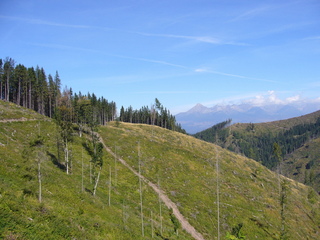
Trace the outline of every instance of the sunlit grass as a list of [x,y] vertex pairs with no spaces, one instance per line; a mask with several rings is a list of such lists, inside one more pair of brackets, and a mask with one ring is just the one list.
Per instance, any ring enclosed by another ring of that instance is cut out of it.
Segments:
[[[70,176],[63,170],[64,162],[63,149],[58,150],[59,131],[54,122],[45,120],[33,121],[0,123],[0,238],[15,237],[19,239],[153,239],[193,239],[190,235],[181,229],[175,232],[169,209],[159,200],[158,196],[146,183],[142,183],[144,226],[144,238],[141,229],[139,178],[108,153],[104,152],[104,162],[96,196],[92,196],[93,184],[90,180],[90,156],[83,147],[83,143],[89,140],[85,135],[81,138],[75,133],[70,145],[72,166]],[[244,223],[242,232],[249,239],[271,239],[279,235],[280,216],[278,182],[277,175],[254,161],[227,151],[221,148],[185,135],[153,126],[123,123],[111,123],[99,128],[99,132],[107,146],[133,168],[138,171],[138,143],[141,151],[141,173],[150,181],[158,185],[178,207],[181,212],[196,229],[207,239],[217,239],[217,181],[216,162],[219,157],[220,225],[220,230],[223,236],[237,224]],[[301,184],[289,181],[288,222],[291,239],[301,239],[301,236],[307,236],[311,239],[316,239],[319,223],[319,196],[310,194],[310,189]],[[41,162],[42,185],[42,204],[38,200],[37,161],[31,155],[25,156],[30,142],[39,134],[44,137],[46,156]],[[20,117],[15,113],[7,113],[9,118]],[[110,169],[111,171],[111,190],[110,187]]]

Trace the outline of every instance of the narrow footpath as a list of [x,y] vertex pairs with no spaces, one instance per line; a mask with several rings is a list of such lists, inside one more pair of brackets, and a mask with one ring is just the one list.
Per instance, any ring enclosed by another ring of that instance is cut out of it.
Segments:
[[156,192],[167,207],[172,209],[175,216],[179,221],[181,224],[182,228],[190,234],[191,234],[194,239],[199,240],[204,240],[204,238],[201,233],[198,232],[188,221],[180,212],[176,204],[171,200],[169,198],[157,185],[151,182],[142,175],[140,174],[135,170],[124,160],[115,154],[110,148],[106,146],[102,138],[97,134],[100,138],[100,141],[103,145],[106,150],[107,151],[112,155],[117,158],[120,163],[121,163],[146,183]]

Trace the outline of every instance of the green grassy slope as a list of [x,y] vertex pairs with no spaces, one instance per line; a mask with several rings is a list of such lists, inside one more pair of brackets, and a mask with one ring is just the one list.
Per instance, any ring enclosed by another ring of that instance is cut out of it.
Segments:
[[[278,179],[276,174],[254,161],[222,149],[212,144],[197,140],[192,137],[150,126],[120,123],[118,128],[115,123],[105,127],[101,127],[100,133],[109,147],[117,147],[118,154],[137,170],[138,166],[138,142],[140,142],[141,154],[141,159],[143,163],[142,174],[155,184],[159,181],[162,188],[179,207],[181,212],[186,216],[192,225],[204,235],[205,239],[214,239],[217,235],[217,204],[216,200],[217,190],[216,158],[220,161],[219,167],[220,207],[220,227],[223,236],[239,223],[243,224],[243,233],[250,239],[278,239],[280,224],[280,213]],[[313,190],[299,183],[286,179],[289,185],[288,200],[286,207],[286,222],[290,239],[301,239],[303,235],[315,240],[318,236],[319,214],[318,210],[319,198]]]
[[44,119],[46,118],[42,115],[36,113],[35,111],[22,107],[11,102],[7,102],[0,100],[0,121],[2,121],[4,119],[9,120],[7,119],[21,120],[25,120],[30,119],[28,120],[34,119],[32,120],[39,119]]
[[[104,162],[96,197],[92,196],[93,183],[90,183],[90,158],[82,145],[87,139],[84,135],[81,139],[76,133],[70,146],[72,150],[72,174],[67,175],[63,167],[63,151],[58,152],[57,144],[58,132],[54,122],[35,114],[31,119],[41,119],[36,121],[0,122],[0,238],[7,239],[164,239],[192,239],[192,237],[180,228],[175,232],[176,226],[168,208],[160,202],[158,196],[146,183],[142,183],[144,226],[144,238],[141,229],[139,179],[111,155],[104,152]],[[207,239],[217,239],[217,183],[219,187],[220,207],[220,225],[221,239],[236,225],[243,223],[242,233],[249,239],[279,239],[281,220],[278,181],[277,175],[253,160],[242,157],[216,146],[179,133],[152,126],[123,123],[112,123],[99,128],[99,132],[107,146],[138,171],[138,143],[140,147],[141,173],[150,181],[159,185],[172,201],[176,203],[180,211],[197,230]],[[320,230],[319,197],[312,189],[286,178],[288,183],[287,200],[284,215],[289,239],[318,239]],[[35,139],[39,132],[45,138],[44,156],[41,163],[42,183],[42,204],[38,200],[37,158],[29,152],[28,156],[29,142]],[[2,111],[11,119],[23,117],[18,114],[14,116],[7,112],[18,111],[14,106],[5,106]],[[217,181],[216,163],[219,158],[219,177]],[[84,186],[86,190],[82,191],[82,171]],[[110,171],[112,188],[110,189]]]
[[283,174],[294,179],[313,187],[316,191],[320,192],[320,154],[319,150],[320,124],[320,110],[313,113],[298,117],[285,120],[263,123],[254,124],[250,123],[238,123],[217,131],[215,127],[210,128],[202,132],[196,134],[195,137],[211,142],[216,143],[223,147],[235,152],[240,153],[255,160],[260,162],[271,169],[276,169],[278,165],[276,158],[272,157],[273,145],[275,141],[281,146],[284,161],[283,166]]
[[[173,239],[193,239],[186,232],[180,231],[178,237],[174,231],[174,226],[171,220],[169,211],[163,204],[159,204],[158,196],[147,186],[143,186],[144,212],[144,226],[145,238],[141,237],[139,179],[128,170],[120,164],[116,165],[116,175],[114,165],[114,158],[105,152],[104,163],[96,196],[92,196],[93,183],[90,183],[90,157],[81,145],[86,139],[75,136],[71,144],[72,154],[72,174],[67,175],[65,170],[61,169],[64,164],[62,150],[59,165],[56,158],[58,157],[57,144],[57,129],[55,124],[47,118],[39,121],[0,122],[0,239],[147,239],[154,234],[154,239],[168,238]],[[42,203],[38,203],[38,192],[37,164],[35,156],[24,156],[23,152],[29,148],[29,142],[33,140],[39,132],[45,139],[46,158],[42,160],[41,168],[42,174]],[[109,166],[111,166],[112,182],[111,196],[109,205]],[[84,189],[82,193],[82,158],[84,169]],[[12,106],[5,109],[11,112],[16,110],[16,106]],[[160,206],[162,213],[162,235],[160,225]],[[11,116],[7,114],[11,120],[20,115]]]

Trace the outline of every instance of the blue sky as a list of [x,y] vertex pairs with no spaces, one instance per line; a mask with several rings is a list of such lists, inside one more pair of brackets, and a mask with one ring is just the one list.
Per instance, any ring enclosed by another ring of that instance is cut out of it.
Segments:
[[92,93],[116,102],[118,107],[131,105],[135,108],[153,104],[155,97],[174,114],[187,110],[199,102],[210,107],[217,103],[237,103],[245,99],[267,97],[270,92],[278,99],[320,99],[320,2],[316,0],[268,0],[262,1],[236,0],[139,0],[95,1],[73,0],[0,0],[0,58],[11,57],[27,67],[39,65],[45,69],[47,74],[54,75],[57,69],[62,80],[62,84],[73,88],[74,92]]

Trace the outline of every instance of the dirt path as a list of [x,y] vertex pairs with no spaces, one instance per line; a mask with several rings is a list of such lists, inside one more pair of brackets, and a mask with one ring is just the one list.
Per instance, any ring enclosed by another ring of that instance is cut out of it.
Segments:
[[188,221],[180,212],[176,204],[172,201],[169,198],[157,185],[151,182],[142,175],[140,174],[135,170],[124,160],[116,155],[110,148],[106,146],[102,138],[99,136],[101,142],[106,150],[112,155],[117,158],[120,163],[121,163],[131,171],[137,176],[143,180],[146,183],[158,194],[159,194],[160,198],[165,204],[167,207],[172,209],[173,213],[180,222],[183,229],[184,229],[190,234],[197,240],[204,240],[204,238]]
[[32,121],[38,121],[36,120],[41,121],[39,120],[43,121],[43,119],[30,119],[24,118],[20,118],[18,119],[3,119],[1,120],[0,118],[0,122],[4,123],[13,122],[17,122]]

